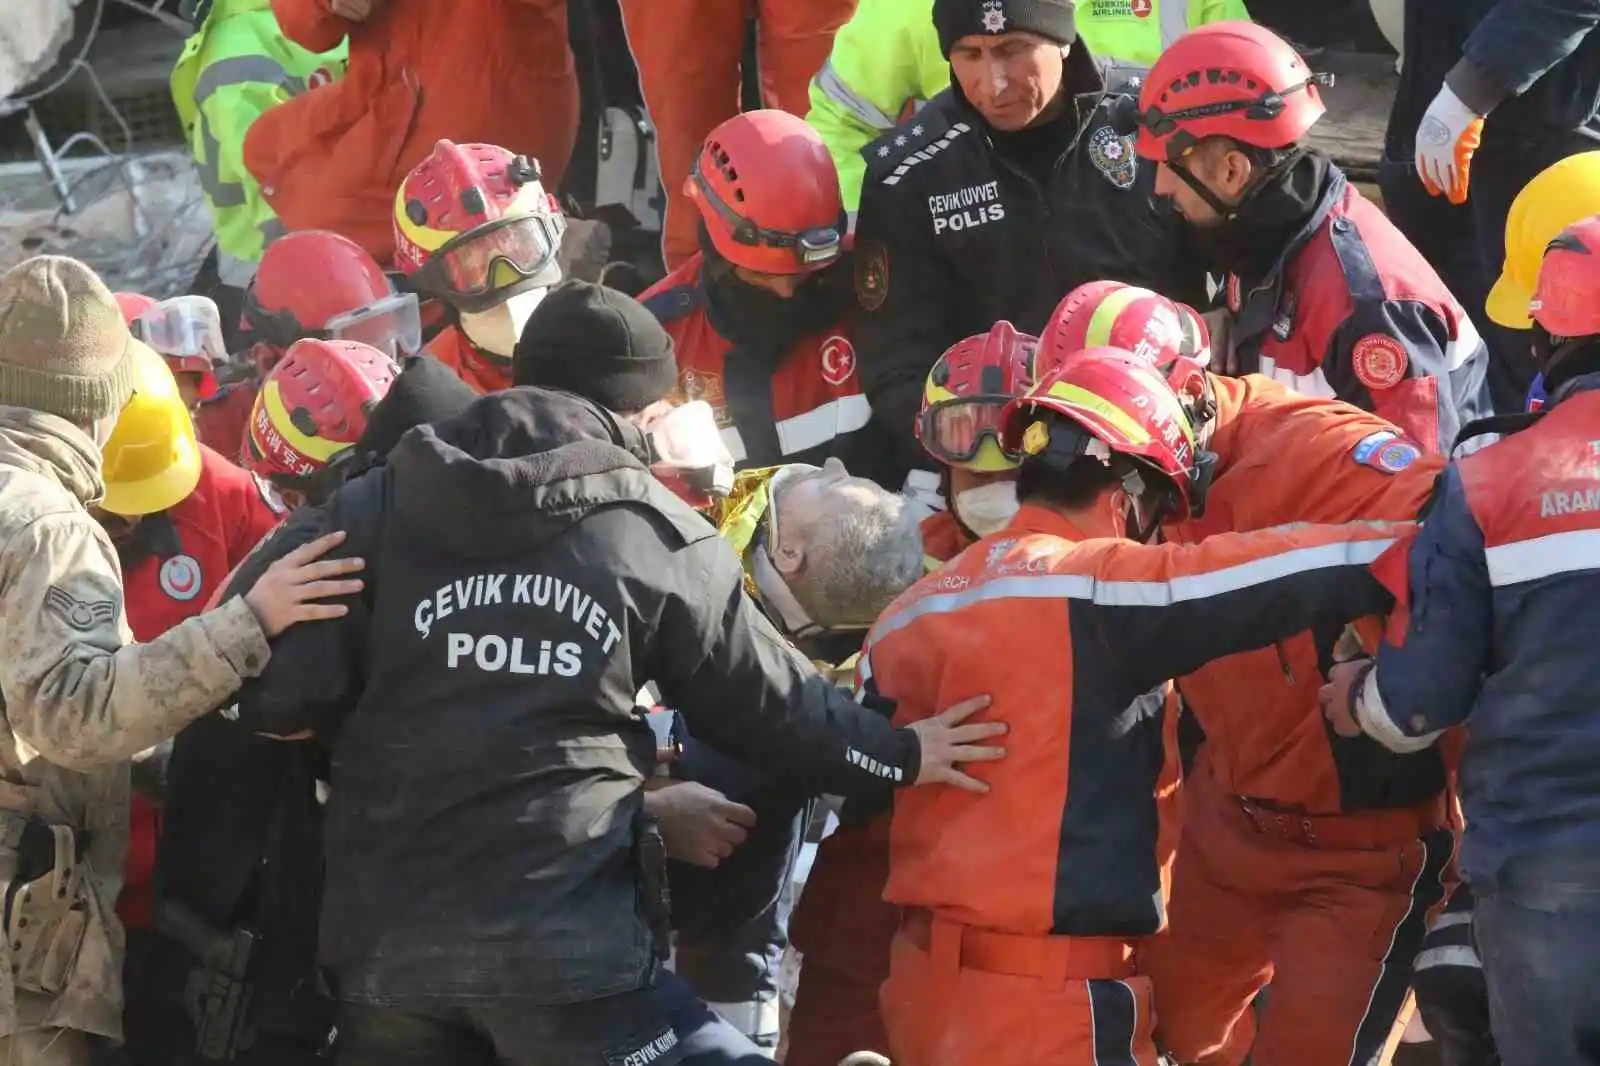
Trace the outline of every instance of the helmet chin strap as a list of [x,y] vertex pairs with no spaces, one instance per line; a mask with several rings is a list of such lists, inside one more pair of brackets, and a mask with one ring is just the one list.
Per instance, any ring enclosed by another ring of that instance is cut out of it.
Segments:
[[1207,187],[1185,166],[1176,162],[1168,162],[1167,166],[1224,221],[1233,221],[1264,188],[1289,170],[1305,156],[1307,149],[1298,145],[1271,166],[1260,170],[1245,187],[1238,201],[1231,206],[1225,203]]

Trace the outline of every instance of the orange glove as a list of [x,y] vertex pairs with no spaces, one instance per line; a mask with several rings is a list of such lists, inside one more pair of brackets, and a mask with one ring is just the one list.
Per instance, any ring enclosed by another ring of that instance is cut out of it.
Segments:
[[1468,198],[1470,163],[1481,141],[1484,118],[1466,106],[1448,86],[1442,86],[1423,117],[1416,134],[1416,164],[1420,180],[1431,195],[1445,195],[1452,204],[1464,204]]

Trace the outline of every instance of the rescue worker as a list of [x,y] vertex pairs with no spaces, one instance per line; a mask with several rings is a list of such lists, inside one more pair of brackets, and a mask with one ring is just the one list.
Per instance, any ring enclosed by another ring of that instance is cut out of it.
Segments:
[[264,196],[262,186],[244,165],[245,135],[253,123],[266,111],[342,76],[349,54],[342,33],[325,48],[310,51],[287,37],[280,27],[269,0],[190,0],[188,16],[194,28],[170,76],[170,90],[184,134],[200,171],[201,184],[217,238],[216,277],[232,298],[222,297],[237,318],[237,303],[254,275],[266,246],[286,231]]
[[339,578],[358,569],[356,560],[312,560],[343,537],[334,534],[285,557],[247,593],[144,644],[133,644],[123,615],[121,578],[111,542],[86,508],[104,493],[100,451],[130,400],[138,394],[176,396],[176,387],[160,358],[130,335],[114,297],[95,274],[76,260],[46,256],[26,260],[0,278],[0,496],[5,550],[0,559],[0,687],[5,694],[6,756],[0,763],[0,805],[16,897],[8,921],[31,932],[14,947],[5,977],[14,1000],[0,1014],[0,1057],[45,1066],[87,1062],[87,1034],[120,1038],[122,932],[113,914],[127,838],[127,758],[159,742],[221,702],[272,654],[266,639],[298,621],[341,615],[343,605],[314,603],[316,596],[354,592],[361,582]]
[[[793,939],[804,960],[787,1031],[787,1066],[836,1066],[844,1056],[863,1049],[888,1050],[878,1003],[878,989],[888,975],[890,944],[901,920],[900,910],[882,900],[888,865],[888,818],[846,807],[837,830],[821,841],[794,917]],[[1015,458],[1002,450],[998,437],[1004,406],[1031,385],[1037,340],[1001,321],[987,333],[964,339],[945,352],[929,373],[915,433],[919,443],[943,469],[940,492],[949,505],[924,519],[921,525],[925,571],[935,571],[980,537],[1001,530],[1016,513]]]
[[[166,390],[158,379],[134,395],[122,411],[103,451],[106,495],[92,510],[114,545],[124,580],[127,620],[134,639],[146,643],[205,609],[225,577],[278,522],[285,510],[272,490],[196,440],[180,385]],[[135,763],[151,773],[134,777],[136,789],[147,776],[156,783],[150,790],[135,790],[131,798],[125,880],[116,911],[127,933],[125,1032],[125,1046],[132,1062],[161,1061],[147,1056],[157,1035],[139,1023],[150,1015],[140,1001],[148,996],[151,984],[155,857],[160,829],[160,782],[166,747]]]
[[[350,483],[257,554],[240,577],[321,524],[358,522],[352,544],[378,546],[374,569],[385,583],[351,606],[355,629],[319,631],[312,640],[279,646],[280,667],[240,699],[238,721],[249,729],[287,736],[311,729],[333,744],[337,783],[328,811],[322,952],[341,994],[339,1061],[471,1063],[657,1059],[680,1041],[652,987],[656,959],[665,957],[665,906],[658,894],[659,843],[642,820],[642,784],[657,751],[651,729],[633,716],[634,693],[651,680],[701,737],[762,772],[788,774],[808,789],[851,794],[916,782],[973,783],[950,765],[1000,754],[977,743],[1004,728],[959,726],[984,700],[971,699],[908,736],[853,704],[791,651],[742,591],[743,568],[710,527],[649,475],[664,442],[581,397],[522,387],[484,397],[457,418],[408,434],[383,466]],[[486,571],[482,591],[445,603],[442,591],[488,567],[508,571],[496,594]],[[469,851],[476,874],[458,876]]]
[[579,113],[578,92],[563,0],[457,0],[444,6],[415,0],[272,0],[272,9],[287,38],[314,52],[327,51],[348,37],[349,61],[345,76],[321,92],[308,93],[269,109],[250,128],[244,140],[244,161],[288,230],[323,229],[347,234],[386,266],[398,253],[391,224],[394,191],[445,136],[463,143],[504,145],[543,164],[551,189],[559,185],[573,148]]
[[1600,362],[1599,272],[1600,217],[1571,225],[1549,244],[1530,306],[1535,324],[1533,354],[1550,394],[1547,405],[1522,431],[1449,466],[1429,507],[1426,523],[1392,568],[1391,585],[1409,585],[1407,612],[1372,660],[1337,667],[1324,694],[1329,719],[1342,736],[1365,735],[1400,753],[1426,750],[1458,726],[1471,730],[1459,773],[1465,820],[1460,866],[1475,895],[1474,931],[1487,982],[1494,1039],[1507,1066],[1600,1062],[1596,899],[1600,888],[1593,841],[1600,826],[1600,799],[1588,771],[1594,742],[1584,641],[1595,583],[1594,514],[1589,477]]
[[[862,0],[834,38],[830,55],[810,83],[808,121],[823,137],[838,169],[844,202],[854,223],[866,168],[861,150],[950,86],[952,75],[924,0]],[[1188,30],[1215,21],[1249,19],[1243,0],[1093,0],[1074,9],[1080,43],[1087,48],[1109,89],[1119,92],[1133,90],[1156,57]]]
[[269,246],[245,298],[244,321],[255,341],[235,369],[236,380],[222,387],[217,397],[201,405],[195,421],[202,441],[226,455],[239,455],[244,443],[260,377],[270,371],[293,344],[304,338],[353,341],[376,347],[397,359],[422,349],[422,331],[418,300],[414,294],[396,292],[380,266],[355,242],[334,232],[308,230],[289,233]]
[[489,144],[459,144],[443,139],[400,183],[392,210],[396,264],[406,276],[408,286],[425,301],[439,301],[445,315],[445,328],[431,339],[427,350],[481,394],[510,387],[511,359],[525,323],[548,289],[563,279],[557,259],[567,221],[542,183],[540,162]]
[[1090,56],[1078,43],[1072,4],[1061,0],[937,0],[932,11],[942,53],[950,62],[952,86],[921,111],[869,145],[854,257],[862,383],[893,464],[878,480],[897,485],[915,470],[906,486],[919,498],[934,504],[939,476],[909,431],[915,420],[927,371],[948,346],[1003,319],[1036,333],[1066,290],[1097,277],[1115,277],[1182,297],[1203,295],[1203,272],[1183,254],[1181,220],[1153,196],[1153,170],[1135,157],[1132,138],[1113,127],[1115,96],[1107,96]]
[[[1492,279],[1504,258],[1503,225],[1515,196],[1533,177],[1560,159],[1594,148],[1600,132],[1600,37],[1591,33],[1600,16],[1588,0],[1562,0],[1533,9],[1500,0],[1470,0],[1464,4],[1410,4],[1406,17],[1407,55],[1394,108],[1411,120],[1413,176],[1427,192],[1467,209],[1453,216],[1475,253],[1481,278]],[[1491,383],[1499,410],[1517,412],[1531,375],[1522,338],[1496,330],[1491,336]]]
[[689,178],[707,133],[740,113],[741,57],[745,50],[747,19],[754,17],[761,108],[781,109],[797,116],[806,113],[808,83],[827,58],[836,31],[851,16],[855,0],[760,0],[751,4],[714,0],[667,5],[645,0],[622,0],[621,7],[627,40],[637,66],[644,103],[654,128],[662,187],[667,199],[661,253],[668,272],[680,268],[704,245],[695,238],[699,217],[690,202]]
[[[1204,736],[1183,785],[1183,829],[1174,866],[1168,929],[1141,952],[1140,969],[1152,979],[1159,1004],[1157,1039],[1177,1061],[1239,1066],[1247,1054],[1257,1066],[1302,1066],[1379,1060],[1409,1015],[1408,984],[1430,909],[1442,901],[1453,838],[1443,762],[1434,754],[1398,758],[1373,742],[1341,740],[1328,734],[1316,698],[1341,628],[1324,626],[1259,651],[1228,657],[1179,679],[1178,688]],[[1294,393],[1266,377],[1198,373],[1193,347],[1155,294],[1109,285],[1069,295],[1040,338],[1039,372],[1071,358],[1085,340],[1118,337],[1163,368],[1199,421],[1201,444],[1216,456],[1204,516],[1164,527],[1168,539],[1192,544],[1221,533],[1263,530],[1290,524],[1407,520],[1418,514],[1444,462],[1382,419],[1339,401]],[[1249,1004],[1270,980],[1271,1002],[1258,1024]]]
[[864,695],[896,701],[895,721],[915,722],[959,692],[992,689],[1030,753],[977,771],[990,782],[989,807],[954,796],[895,798],[886,900],[906,908],[881,999],[893,1058],[911,1066],[984,1063],[1062,1066],[1114,1059],[1156,1066],[1150,983],[1134,966],[1134,949],[1165,922],[1158,854],[1158,778],[1166,760],[1165,679],[1240,649],[1261,646],[1313,623],[1334,624],[1385,607],[1387,596],[1365,566],[1395,540],[1386,526],[1307,527],[1220,538],[1196,547],[1142,546],[1164,519],[1181,520],[1204,503],[1197,442],[1186,410],[1155,368],[1118,349],[1090,349],[1064,364],[1007,407],[1002,440],[1020,460],[1017,518],[903,595],[873,627],[857,671]]
[[1261,372],[1309,395],[1340,398],[1389,419],[1431,450],[1448,452],[1461,425],[1491,411],[1486,382],[1487,352],[1471,319],[1431,268],[1379,210],[1363,198],[1327,156],[1303,141],[1325,109],[1320,94],[1324,76],[1314,75],[1288,43],[1254,23],[1220,23],[1191,32],[1160,57],[1141,93],[1137,148],[1141,158],[1157,164],[1156,190],[1176,203],[1210,269],[1226,275],[1228,323],[1218,357],[1228,372]]
[[797,116],[767,109],[738,115],[710,132],[688,178],[689,197],[699,213],[700,250],[640,297],[673,336],[679,374],[678,400],[706,400],[716,412],[727,447],[739,465],[761,467],[797,462],[818,465],[825,457],[838,457],[851,471],[882,482],[882,449],[867,428],[872,412],[862,389],[851,325],[850,258],[844,247],[846,224],[835,171],[819,136]]
[[202,296],[181,296],[160,302],[138,293],[115,293],[115,297],[131,333],[161,355],[174,377],[185,407],[192,415],[201,402],[216,398],[219,389],[214,371],[227,360],[220,312],[213,300]]

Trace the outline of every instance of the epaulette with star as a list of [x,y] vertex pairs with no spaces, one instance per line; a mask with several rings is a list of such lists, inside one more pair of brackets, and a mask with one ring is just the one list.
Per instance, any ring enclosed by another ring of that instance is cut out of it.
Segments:
[[970,125],[963,121],[951,122],[932,108],[926,110],[870,143],[861,150],[869,179],[890,186],[896,185],[911,168],[937,154],[958,138],[972,133]]

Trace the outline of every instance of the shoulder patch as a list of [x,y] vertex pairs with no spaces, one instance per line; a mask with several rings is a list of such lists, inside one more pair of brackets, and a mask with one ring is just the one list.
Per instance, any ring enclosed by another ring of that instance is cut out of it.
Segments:
[[690,313],[700,304],[699,286],[686,284],[665,289],[640,302],[660,322],[665,323],[673,321]]
[[1399,473],[1414,464],[1421,455],[1421,448],[1391,431],[1384,430],[1370,434],[1357,443],[1351,453],[1353,460],[1359,464],[1368,466],[1387,474]]
[[858,245],[854,254],[854,286],[858,304],[862,310],[870,313],[881,307],[887,297],[889,278],[889,258],[887,250],[883,243],[875,240],[865,240]]
[[1386,390],[1394,387],[1405,379],[1409,364],[1409,357],[1405,347],[1398,339],[1383,333],[1370,333],[1358,339],[1352,347],[1352,370],[1359,382],[1370,390]]
[[59,585],[51,585],[44,598],[45,606],[59,617],[73,630],[87,633],[100,626],[112,623],[117,615],[117,604],[110,600],[80,600]]
[[934,121],[932,116],[926,121],[919,116],[877,139],[862,150],[869,177],[887,186],[896,186],[913,167],[937,155],[959,138],[972,132],[967,122],[958,122],[945,126]]
[[289,508],[274,485],[258,474],[251,472],[251,477],[263,502],[274,515],[281,517],[288,513]]
[[1137,174],[1138,158],[1135,149],[1135,137],[1131,134],[1120,134],[1110,123],[1094,129],[1089,135],[1086,148],[1091,162],[1114,187],[1125,190],[1133,187]]

